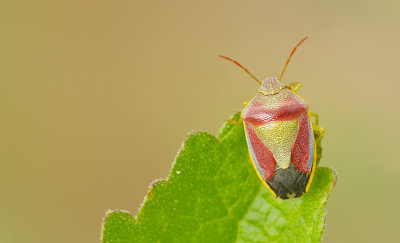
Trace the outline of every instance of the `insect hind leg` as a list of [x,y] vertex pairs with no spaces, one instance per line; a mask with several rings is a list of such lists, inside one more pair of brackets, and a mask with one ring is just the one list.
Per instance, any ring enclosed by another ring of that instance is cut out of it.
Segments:
[[314,122],[312,122],[312,125],[315,142],[317,151],[317,162],[316,160],[317,165],[318,165],[322,155],[322,151],[321,142],[326,130],[325,129],[325,128],[319,125],[319,118],[318,114],[313,112],[309,112],[311,118],[314,118]]

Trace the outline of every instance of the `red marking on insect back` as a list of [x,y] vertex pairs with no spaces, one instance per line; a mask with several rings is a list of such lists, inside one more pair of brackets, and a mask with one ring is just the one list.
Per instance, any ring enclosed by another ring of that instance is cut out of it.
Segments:
[[276,167],[276,162],[272,154],[262,142],[258,137],[252,125],[245,125],[246,128],[251,145],[251,146],[256,157],[256,161],[263,172],[263,176],[265,181],[269,180],[274,174]]
[[311,170],[311,169],[308,163],[310,155],[309,152],[310,139],[309,119],[307,115],[307,113],[304,113],[300,119],[299,124],[299,129],[298,133],[297,138],[293,147],[291,156],[291,160],[294,166],[301,172],[309,174]]
[[269,122],[278,121],[288,121],[297,119],[303,113],[307,111],[307,106],[298,102],[288,102],[288,103],[276,109],[272,109],[264,106],[266,104],[256,103],[250,107],[252,108],[244,113],[243,119],[244,121],[256,126],[263,125]]

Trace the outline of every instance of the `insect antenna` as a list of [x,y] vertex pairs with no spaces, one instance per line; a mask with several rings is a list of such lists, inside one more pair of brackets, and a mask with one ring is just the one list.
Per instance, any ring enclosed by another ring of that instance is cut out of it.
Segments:
[[257,79],[254,75],[249,72],[246,68],[236,61],[230,58],[225,56],[220,55],[218,56],[229,61],[231,61],[240,67],[254,79],[261,85],[263,83]]
[[296,50],[308,37],[308,36],[304,38],[295,46],[286,62],[286,63],[282,72],[278,80],[280,81],[281,80],[286,69],[291,58]]

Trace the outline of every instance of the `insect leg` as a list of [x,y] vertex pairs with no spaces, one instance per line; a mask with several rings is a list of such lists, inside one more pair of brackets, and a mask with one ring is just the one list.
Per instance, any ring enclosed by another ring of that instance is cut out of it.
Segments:
[[247,101],[249,102],[243,102],[242,104],[245,109],[248,105],[249,105],[251,101]]
[[300,82],[295,82],[291,83],[287,85],[286,84],[286,88],[294,92],[296,92],[302,87],[302,83]]
[[312,125],[315,142],[317,151],[317,165],[318,165],[321,158],[322,152],[321,141],[325,133],[325,128],[319,125],[319,119],[318,114],[313,112],[309,112],[310,116],[310,117],[314,117],[314,122],[312,122]]
[[231,123],[235,125],[240,125],[243,121],[241,117],[238,121],[236,121],[232,119],[227,119],[226,121]]
[[314,122],[312,124],[314,135],[315,136],[317,141],[320,140],[321,140],[325,133],[325,128],[319,125],[319,118],[318,114],[313,112],[309,112],[310,116],[310,117],[314,117]]

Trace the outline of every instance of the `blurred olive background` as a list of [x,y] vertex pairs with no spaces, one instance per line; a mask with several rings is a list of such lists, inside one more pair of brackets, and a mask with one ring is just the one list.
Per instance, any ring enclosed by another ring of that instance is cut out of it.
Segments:
[[393,1],[185,1],[181,0],[159,1],[85,1],[2,1],[0,9],[0,108],[1,112],[0,177],[0,242],[99,242],[102,217],[107,209],[126,209],[135,214],[147,192],[148,186],[154,179],[167,176],[176,153],[189,131],[199,129],[217,133],[220,126],[232,114],[241,110],[243,101],[251,99],[258,88],[257,83],[235,65],[216,57],[221,54],[237,59],[258,77],[278,76],[292,48],[305,35],[311,36],[297,51],[284,76],[283,82],[303,81],[302,95],[310,104],[310,108],[320,114],[320,122],[327,129],[321,166],[333,166],[338,174],[338,183],[327,204],[328,216],[324,242],[399,242],[399,205],[400,165],[398,157],[399,147],[399,107],[400,3]]

